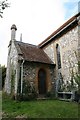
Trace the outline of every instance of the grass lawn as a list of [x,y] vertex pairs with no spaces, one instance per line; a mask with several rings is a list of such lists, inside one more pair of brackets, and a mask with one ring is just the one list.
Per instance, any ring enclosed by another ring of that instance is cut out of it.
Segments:
[[33,118],[78,118],[78,104],[73,102],[68,102],[56,100],[38,100],[32,101],[20,102],[12,100],[7,97],[4,97],[3,95],[2,107],[3,113],[3,117],[13,118],[16,117]]

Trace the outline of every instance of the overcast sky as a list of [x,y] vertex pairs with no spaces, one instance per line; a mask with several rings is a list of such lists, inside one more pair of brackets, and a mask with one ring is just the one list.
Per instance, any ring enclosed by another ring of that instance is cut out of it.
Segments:
[[22,32],[22,41],[28,43],[37,45],[38,44],[44,40],[53,32],[59,27],[67,20],[78,12],[78,1],[80,0],[8,0],[10,4],[11,7],[6,9],[4,12],[3,17],[4,18],[0,18],[0,64],[3,65],[7,65],[7,61],[8,47],[9,42],[11,39],[11,31],[10,29],[12,24],[16,24],[17,28],[16,35],[16,40],[19,41],[20,39],[20,35]]

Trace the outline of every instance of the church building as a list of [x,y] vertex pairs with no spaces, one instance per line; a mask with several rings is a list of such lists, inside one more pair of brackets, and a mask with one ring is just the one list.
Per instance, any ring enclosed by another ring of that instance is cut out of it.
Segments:
[[59,80],[62,80],[62,84],[66,85],[68,82],[69,84],[73,73],[75,74],[78,73],[78,66],[77,64],[80,59],[80,13],[78,13],[75,15],[66,22],[49,36],[41,43],[38,46],[22,42],[22,38],[20,38],[20,41],[17,41],[16,38],[16,33],[17,29],[16,25],[13,24],[11,28],[11,39],[9,43],[8,50],[7,69],[6,74],[5,87],[5,91],[10,94],[10,93],[14,93],[14,95],[16,95],[18,91],[18,86],[20,82],[20,93],[22,93],[23,89],[23,81],[29,81],[31,85],[34,85],[36,90],[39,95],[44,95],[52,90],[54,94],[58,90],[58,86]]

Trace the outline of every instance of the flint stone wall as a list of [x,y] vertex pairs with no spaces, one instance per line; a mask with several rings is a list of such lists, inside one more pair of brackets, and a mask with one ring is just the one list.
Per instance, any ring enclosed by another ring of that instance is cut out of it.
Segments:
[[12,70],[16,71],[15,72],[15,75],[14,73],[15,76],[14,83],[13,87],[14,85],[14,93],[18,92],[17,91],[17,86],[18,74],[19,70],[18,72],[18,56],[16,48],[14,44],[14,42],[12,42],[12,43],[9,47],[8,55],[7,66],[6,77],[5,86],[5,90],[7,93],[11,93],[11,78]]
[[74,72],[77,72],[77,57],[78,41],[78,26],[77,26],[70,31],[65,34],[61,37],[55,40],[49,44],[44,48],[43,48],[45,53],[47,54],[56,65],[56,80],[57,78],[58,72],[57,61],[56,48],[56,44],[59,44],[60,48],[61,60],[61,67],[62,65],[61,70],[61,72],[63,76],[64,80],[69,81],[71,78],[70,69],[73,68]]
[[52,66],[45,64],[33,62],[26,62],[24,65],[24,70],[23,75],[25,80],[29,80],[32,85],[33,83],[38,91],[38,73],[40,69],[44,69],[46,71],[47,75],[47,84],[48,86],[47,91],[51,89],[52,85],[53,83],[54,85],[54,79],[55,81],[54,76],[54,71],[53,66]]

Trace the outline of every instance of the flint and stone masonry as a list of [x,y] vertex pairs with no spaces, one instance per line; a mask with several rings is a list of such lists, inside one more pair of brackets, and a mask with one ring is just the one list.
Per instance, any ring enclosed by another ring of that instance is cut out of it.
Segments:
[[[73,70],[74,74],[75,74],[79,72],[78,66],[77,64],[79,60],[80,62],[80,13],[78,13],[70,19],[59,28],[45,40],[37,46],[32,45],[27,43],[22,42],[22,36],[20,41],[16,41],[16,32],[17,28],[16,25],[13,24],[11,28],[11,40],[8,47],[8,52],[7,67],[5,85],[5,92],[9,93],[8,94],[12,93],[12,94],[16,95],[18,90],[18,84],[20,79],[21,81],[21,89],[20,93],[22,93],[23,85],[23,81],[26,80],[30,81],[30,84],[35,85],[36,90],[38,94],[40,94],[40,90],[42,90],[42,86],[44,85],[44,86],[46,90],[45,94],[48,92],[53,91],[54,94],[57,87],[56,81],[58,81],[62,77],[64,81],[65,84],[71,80],[72,72]],[[43,77],[45,72],[46,73],[45,82]],[[43,91],[41,91],[41,93],[43,93]],[[38,87],[41,86],[41,88]],[[46,84],[45,86],[44,83]]]
[[[65,34],[64,35],[57,39],[52,41],[52,43],[48,44],[45,48],[44,46],[44,50],[45,52],[56,65],[56,72],[58,68],[57,67],[57,62],[56,49],[56,45],[59,44],[60,48],[61,62],[61,72],[65,81],[71,80],[70,79],[71,75],[70,73],[70,69],[73,68],[75,73],[76,71],[77,73],[77,62],[78,64],[76,53],[77,55],[78,43],[78,26],[77,26],[70,31]],[[57,80],[57,75],[56,78]]]

